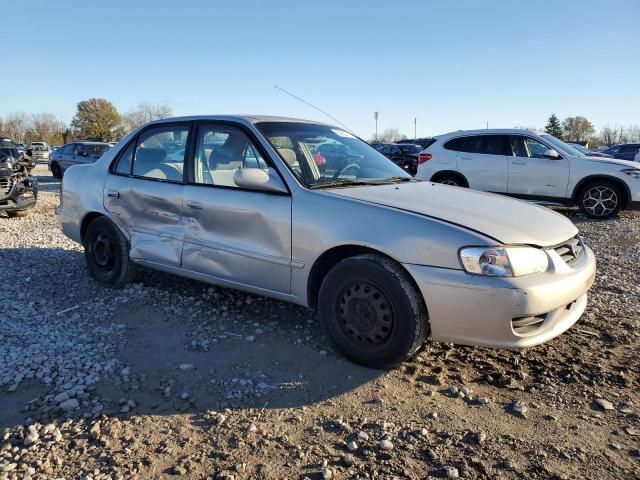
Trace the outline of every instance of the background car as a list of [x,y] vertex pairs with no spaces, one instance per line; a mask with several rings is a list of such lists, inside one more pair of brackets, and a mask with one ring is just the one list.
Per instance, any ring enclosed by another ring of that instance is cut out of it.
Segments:
[[629,144],[622,144],[611,147],[603,152],[617,159],[634,161],[635,155],[640,148],[640,143],[631,143]]
[[29,148],[32,152],[33,159],[36,161],[43,160],[41,161],[48,160],[51,150],[49,145],[45,142],[31,142]]
[[419,145],[411,144],[406,144],[387,144],[378,150],[388,158],[408,172],[413,175],[417,173],[418,157],[423,148]]
[[620,160],[587,156],[553,136],[520,129],[458,131],[435,137],[436,141],[420,154],[417,177],[426,180],[501,194],[534,201],[563,205],[578,205],[583,213],[592,218],[609,218],[626,208],[640,208],[640,169],[638,163]]
[[430,137],[426,137],[424,138],[410,139],[400,140],[395,143],[402,144],[407,143],[419,145],[424,149],[430,146],[435,140],[434,138]]
[[108,143],[98,142],[86,142],[75,142],[64,145],[54,152],[49,156],[48,167],[52,174],[56,178],[62,178],[66,169],[73,165],[91,163],[95,162],[99,158],[112,147]]
[[587,149],[587,148],[579,144],[575,143],[567,142],[567,144],[571,146],[585,155],[588,156],[604,158],[612,158],[612,156],[602,152]]

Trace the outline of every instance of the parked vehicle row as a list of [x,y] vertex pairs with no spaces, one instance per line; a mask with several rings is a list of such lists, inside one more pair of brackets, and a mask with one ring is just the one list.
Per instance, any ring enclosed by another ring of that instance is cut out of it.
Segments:
[[591,150],[579,144],[575,143],[567,142],[567,144],[587,156],[606,158],[613,158],[612,156],[603,152]]
[[60,147],[50,154],[48,160],[48,167],[54,178],[61,179],[67,168],[73,165],[91,163],[95,161],[112,147],[109,143],[97,142],[80,141],[67,144]]
[[523,199],[559,205],[578,205],[583,213],[592,218],[610,218],[625,208],[640,208],[640,164],[629,161],[588,156],[550,135],[517,129],[459,131],[435,137],[435,142],[420,154],[417,177],[426,180],[483,191],[504,194]]
[[170,273],[285,300],[318,309],[321,325],[336,349],[351,360],[372,367],[389,367],[416,353],[430,334],[431,339],[464,344],[517,348],[543,343],[570,328],[583,313],[595,273],[595,258],[567,217],[542,207],[496,195],[417,180],[374,149],[345,130],[328,125],[285,118],[253,116],[199,116],[156,121],[139,128],[93,163],[70,166],[64,175],[57,217],[64,233],[84,246],[87,268],[95,280],[109,286],[120,286],[134,278],[136,265],[144,265]]
[[626,144],[616,145],[609,148],[602,152],[615,158],[625,160],[636,161],[640,161],[640,160],[637,156],[640,151],[640,143],[634,143],[630,144]]

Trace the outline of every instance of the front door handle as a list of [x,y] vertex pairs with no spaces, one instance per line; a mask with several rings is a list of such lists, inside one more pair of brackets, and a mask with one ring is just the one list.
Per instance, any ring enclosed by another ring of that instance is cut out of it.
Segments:
[[194,210],[202,210],[203,206],[201,202],[195,201],[188,201],[187,204],[188,207]]
[[119,192],[115,190],[111,190],[111,189],[107,191],[107,196],[110,198],[118,198],[119,196]]

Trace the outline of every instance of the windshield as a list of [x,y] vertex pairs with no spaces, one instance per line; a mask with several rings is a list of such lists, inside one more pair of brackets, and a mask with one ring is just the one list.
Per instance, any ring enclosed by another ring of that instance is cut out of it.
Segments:
[[586,156],[585,154],[568,144],[551,135],[544,134],[540,136],[545,140],[552,144],[556,149],[560,151],[560,153],[564,153],[573,156],[582,157]]
[[318,124],[279,122],[265,122],[255,124],[291,170],[304,185],[310,188],[319,188],[331,186],[373,184],[400,181],[408,181],[412,179],[404,170],[366,143],[346,131],[341,129]]
[[580,145],[574,144],[570,145],[570,146],[577,150],[586,155],[589,155],[590,153],[588,149]]

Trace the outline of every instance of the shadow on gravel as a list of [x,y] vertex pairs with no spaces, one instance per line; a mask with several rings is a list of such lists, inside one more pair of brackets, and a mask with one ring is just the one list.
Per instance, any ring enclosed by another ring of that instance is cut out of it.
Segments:
[[[316,314],[302,307],[149,270],[142,270],[138,282],[120,290],[104,288],[89,279],[81,251],[58,248],[5,248],[0,250],[5,267],[21,272],[14,283],[0,283],[0,298],[12,298],[17,302],[31,302],[35,311],[30,328],[35,334],[0,335],[0,352],[40,342],[38,329],[70,330],[69,343],[55,353],[70,359],[88,343],[108,345],[109,358],[117,361],[111,373],[103,374],[96,386],[88,388],[73,416],[92,413],[96,404],[103,405],[103,413],[122,416],[192,414],[196,423],[208,410],[259,408],[277,409],[303,406],[331,400],[378,378],[383,372],[360,367],[331,353],[320,331]],[[28,417],[43,421],[65,416],[50,402],[37,401],[47,395],[58,395],[64,388],[25,379],[15,392],[7,392],[8,385],[0,386],[0,427],[15,425]],[[85,368],[75,366],[64,374],[71,378],[86,375]],[[24,322],[22,313],[10,313],[3,320],[14,324]],[[25,403],[35,399],[37,404],[29,411],[22,412]],[[122,325],[122,334],[111,333],[114,325]],[[126,401],[134,405],[128,412],[121,412]],[[48,349],[46,338],[41,348]]]

